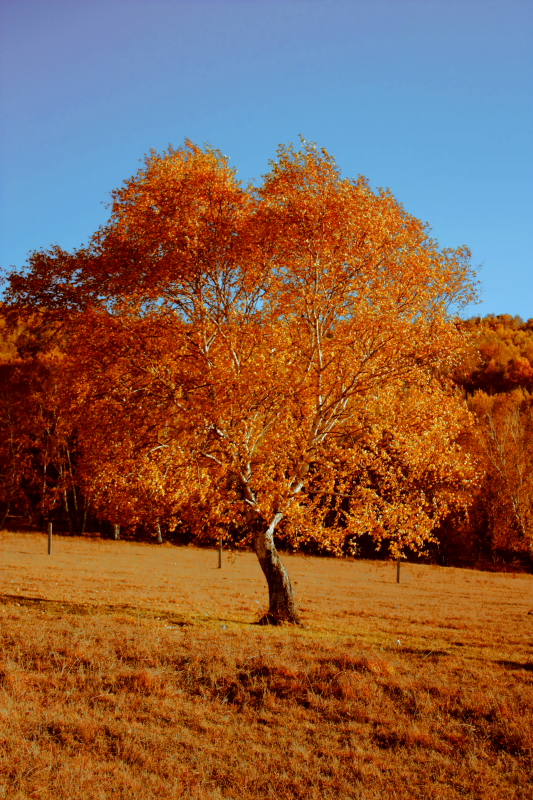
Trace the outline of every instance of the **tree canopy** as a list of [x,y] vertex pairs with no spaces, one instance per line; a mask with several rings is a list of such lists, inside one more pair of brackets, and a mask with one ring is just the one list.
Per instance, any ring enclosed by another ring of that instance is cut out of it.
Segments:
[[133,515],[172,516],[206,528],[218,526],[252,543],[268,583],[270,602],[265,621],[298,620],[291,585],[273,540],[278,530],[294,542],[314,536],[335,553],[341,540],[365,533],[390,540],[395,552],[422,547],[443,514],[473,480],[469,459],[454,442],[469,416],[446,377],[465,346],[466,336],[455,315],[475,295],[467,248],[440,249],[425,224],[408,214],[388,190],[373,191],[365,179],[345,179],[331,156],[314,145],[282,146],[260,186],[243,187],[220,152],[186,143],[183,147],[149,155],[138,173],[113,192],[110,219],[81,250],[69,254],[58,248],[31,254],[28,271],[11,273],[7,301],[60,327],[66,342],[65,382],[70,412],[79,433],[83,480],[95,503]]

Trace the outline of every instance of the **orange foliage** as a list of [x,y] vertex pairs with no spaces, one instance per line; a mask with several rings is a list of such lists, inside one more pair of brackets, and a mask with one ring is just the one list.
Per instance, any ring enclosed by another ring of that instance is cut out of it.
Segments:
[[[420,221],[409,215],[388,191],[373,192],[366,181],[343,179],[332,157],[312,145],[281,147],[261,187],[242,189],[221,153],[189,144],[160,156],[152,152],[139,173],[114,192],[111,218],[84,249],[72,255],[57,250],[32,254],[28,275],[12,274],[10,299],[33,308],[48,308],[68,326],[67,379],[79,427],[86,492],[105,510],[139,520],[152,510],[153,516],[240,531],[252,541],[270,589],[270,620],[297,619],[290,582],[277,553],[273,538],[281,523],[294,544],[302,534],[322,540],[325,549],[339,551],[341,538],[368,532],[377,539],[390,539],[393,552],[420,548],[445,510],[453,505],[472,479],[471,469],[452,441],[466,421],[464,408],[443,380],[432,385],[433,376],[452,366],[466,337],[450,315],[473,297],[467,249],[440,250]],[[336,513],[335,495],[348,495],[341,514]],[[428,419],[426,428],[411,418]],[[429,408],[438,401],[438,416]]]
[[533,471],[531,467],[533,460],[533,398],[525,391],[518,389],[511,393],[491,396],[477,391],[470,401],[470,406],[479,419],[470,446],[475,451],[485,472],[482,497],[493,549],[510,550],[526,549],[533,558]]
[[460,326],[471,337],[471,344],[454,372],[454,380],[466,390],[469,406],[475,417],[475,425],[462,440],[462,444],[471,454],[483,476],[478,490],[471,495],[470,522],[466,527],[460,525],[460,550],[474,549],[478,556],[489,557],[494,561],[517,558],[521,554],[533,553],[531,542],[533,495],[530,464],[533,452],[533,435],[531,392],[533,388],[533,320],[523,322],[519,317],[491,316],[463,321]]
[[519,386],[533,392],[533,318],[524,323],[520,318],[508,315],[490,316],[483,318],[473,318],[462,323],[462,327],[471,337],[472,343],[467,356],[463,360],[460,368],[456,370],[456,379],[470,394],[479,389],[490,394],[511,391]]
[[86,507],[76,485],[77,439],[69,406],[69,399],[64,390],[63,360],[56,355],[47,354],[37,359],[15,359],[0,365],[0,501],[4,505],[0,522],[2,526],[11,511],[34,513],[41,518],[48,518],[60,508],[65,513],[71,531],[83,532]]

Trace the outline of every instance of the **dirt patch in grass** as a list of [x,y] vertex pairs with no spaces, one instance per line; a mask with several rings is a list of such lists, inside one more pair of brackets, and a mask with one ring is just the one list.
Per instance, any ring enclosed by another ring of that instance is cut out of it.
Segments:
[[283,799],[463,798],[528,800],[533,794],[533,614],[533,578],[419,566],[402,566],[402,584],[396,585],[393,564],[292,557],[284,558],[296,587],[305,628],[263,628],[250,624],[263,612],[267,593],[254,555],[244,554],[217,570],[217,554],[205,550],[57,537],[52,557],[47,555],[45,536],[1,534],[0,543],[0,798],[100,798]]

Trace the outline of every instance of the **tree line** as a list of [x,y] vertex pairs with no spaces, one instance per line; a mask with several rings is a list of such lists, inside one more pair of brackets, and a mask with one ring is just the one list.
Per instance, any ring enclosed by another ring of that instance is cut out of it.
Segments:
[[476,295],[468,248],[441,249],[425,224],[408,214],[388,190],[372,190],[365,178],[345,179],[331,155],[313,145],[281,146],[260,186],[243,186],[221,152],[187,143],[182,147],[148,155],[140,171],[112,193],[110,220],[80,249],[69,253],[57,247],[32,253],[26,270],[10,272],[2,312],[0,499],[2,516],[17,514],[43,520],[61,517],[72,533],[117,524],[154,537],[160,532],[179,541],[211,542],[221,537],[232,546],[253,546],[268,583],[270,602],[265,621],[298,620],[291,585],[278,553],[278,547],[334,555],[380,553],[396,557],[426,551],[441,559],[463,553],[531,552],[531,482],[526,464],[530,437],[533,324],[502,316],[463,321],[458,314]]

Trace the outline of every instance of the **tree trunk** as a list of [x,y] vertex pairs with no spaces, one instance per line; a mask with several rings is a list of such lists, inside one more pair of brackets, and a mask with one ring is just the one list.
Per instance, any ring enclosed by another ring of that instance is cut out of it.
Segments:
[[67,487],[63,483],[63,491],[64,507],[66,514],[68,522],[69,534],[73,534],[73,528],[72,521],[69,504],[68,499]]
[[11,506],[11,498],[10,498],[6,505],[6,508],[4,513],[0,522],[0,529],[3,529],[7,518],[8,518]]
[[80,531],[81,535],[84,535],[86,526],[88,512],[89,506],[89,501],[85,501],[84,511],[83,514],[81,527]]
[[[80,532],[80,530],[84,525],[80,526],[80,519],[78,503],[78,499],[74,479],[70,454],[70,450],[67,444],[65,447],[67,456],[67,460],[73,499],[74,513],[75,517],[74,522],[75,531]],[[81,531],[83,534],[83,529]]]
[[299,619],[296,609],[292,586],[288,575],[280,559],[274,543],[274,532],[277,525],[282,518],[282,514],[277,514],[268,526],[263,520],[256,520],[253,524],[254,531],[253,540],[253,546],[266,579],[269,592],[269,610],[261,619],[259,624],[280,624],[284,622],[299,624]]

